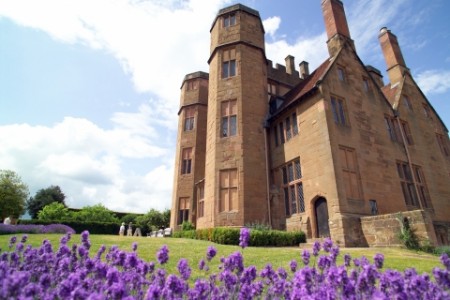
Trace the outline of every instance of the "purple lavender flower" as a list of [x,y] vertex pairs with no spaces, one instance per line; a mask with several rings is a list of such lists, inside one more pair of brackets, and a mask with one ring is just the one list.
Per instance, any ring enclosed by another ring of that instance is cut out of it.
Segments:
[[255,266],[250,266],[246,268],[245,268],[240,278],[240,281],[242,284],[247,283],[245,284],[250,284],[257,276],[257,271]]
[[379,253],[377,253],[374,257],[374,263],[377,269],[381,269],[383,267],[384,259],[384,255]]
[[333,242],[332,242],[331,238],[327,237],[323,242],[322,247],[323,245],[323,249],[325,252],[329,252],[330,251],[332,246],[333,246]]
[[28,238],[28,234],[27,236],[26,234],[22,236],[21,241],[22,243],[26,243],[26,242]]
[[344,265],[347,267],[349,267],[351,262],[351,258],[350,253],[349,255],[348,253],[344,255]]
[[450,259],[447,254],[448,253],[443,253],[440,257],[440,259],[441,263],[445,266],[448,271],[450,271]]
[[183,258],[179,260],[177,267],[179,272],[181,276],[184,280],[188,280],[191,274],[191,269],[189,266],[187,259]]
[[12,236],[10,239],[9,244],[9,248],[12,248],[15,243],[16,243],[17,239],[17,238],[16,236]]
[[297,261],[295,260],[291,260],[290,264],[290,268],[291,272],[294,272],[292,273],[296,272],[297,268]]
[[168,245],[163,245],[157,253],[157,259],[159,263],[163,265],[164,264],[169,260],[169,250],[167,246]]
[[239,246],[243,248],[243,249],[247,247],[248,247],[250,239],[250,231],[248,228],[244,227],[240,230]]
[[316,258],[317,257],[321,248],[320,242],[316,241],[315,241],[313,245],[313,254]]
[[303,263],[305,266],[309,264],[310,260],[310,252],[308,250],[304,249],[301,256],[302,256],[302,259]]
[[207,260],[210,261],[216,256],[217,252],[216,248],[212,246],[208,246],[207,250],[206,255]]
[[138,246],[139,245],[135,242],[133,242],[132,245],[132,251],[136,251]]
[[206,264],[204,259],[201,259],[199,262],[198,266],[199,270],[203,270],[204,269]]
[[328,267],[330,266],[330,262],[327,256],[323,255],[321,255],[318,260],[318,268],[322,270],[323,270]]

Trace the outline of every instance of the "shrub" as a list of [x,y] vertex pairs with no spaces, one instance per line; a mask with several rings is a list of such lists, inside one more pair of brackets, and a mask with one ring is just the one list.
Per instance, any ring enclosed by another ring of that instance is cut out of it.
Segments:
[[186,230],[184,231],[177,231],[173,233],[172,237],[177,238],[183,238],[196,239],[196,231],[194,230]]
[[433,253],[437,255],[441,255],[445,253],[446,254],[450,257],[450,246],[441,246],[434,248],[434,249]]
[[183,221],[182,225],[181,226],[182,231],[188,231],[195,230],[195,227],[192,222],[188,221]]
[[[79,234],[86,230],[94,234],[98,234],[117,235],[119,231],[120,224],[116,223],[91,222],[74,221],[62,221],[61,224],[67,225],[75,230],[75,232]],[[47,225],[55,223],[51,221],[39,220],[34,219],[32,220],[19,220],[19,223],[27,225],[29,224],[42,225]]]
[[[256,230],[252,229],[249,244],[251,246],[277,246],[281,247],[290,246],[296,246],[307,241],[304,232],[290,232],[275,230]],[[218,244],[239,245],[239,239],[240,229],[223,227],[215,227],[217,228],[197,229],[193,235],[192,230],[185,234],[181,231],[176,231],[173,236],[176,238],[190,238],[211,241]]]
[[420,246],[419,241],[414,229],[410,226],[408,217],[403,217],[403,216],[400,212],[397,216],[397,218],[401,224],[401,228],[398,237],[403,244],[404,244],[407,249],[418,250],[420,249]]
[[27,233],[34,233],[38,234],[57,233],[62,234],[71,233],[75,233],[75,230],[68,226],[63,224],[36,225],[10,225],[0,224],[0,234],[4,234]]
[[213,229],[211,237],[211,241],[216,243],[228,245],[239,245],[239,237],[240,233],[239,229],[233,228],[225,228],[217,227]]

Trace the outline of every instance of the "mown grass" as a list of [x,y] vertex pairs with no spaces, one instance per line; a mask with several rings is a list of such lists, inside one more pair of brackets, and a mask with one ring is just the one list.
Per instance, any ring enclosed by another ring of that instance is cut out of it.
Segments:
[[[237,246],[221,245],[205,241],[173,238],[122,237],[109,235],[90,235],[92,257],[102,245],[109,247],[116,244],[122,250],[131,251],[132,243],[138,242],[138,254],[140,258],[157,263],[156,253],[163,245],[167,245],[169,249],[169,262],[165,267],[168,272],[176,273],[176,264],[180,258],[187,258],[193,271],[193,277],[205,275],[197,269],[198,261],[205,257],[206,250],[209,245],[213,245],[218,251],[217,257],[213,259],[209,265],[211,272],[217,273],[221,256],[227,256],[236,251],[243,251],[245,265],[255,265],[259,271],[269,262],[275,269],[282,267],[289,270],[289,264],[292,259],[296,259],[299,266],[302,266],[300,254],[302,250],[298,247],[250,247],[243,249]],[[425,272],[431,274],[432,269],[437,266],[441,267],[438,256],[431,255],[426,253],[397,248],[341,248],[338,264],[344,263],[342,258],[345,253],[351,254],[352,258],[359,258],[364,256],[371,261],[376,253],[383,253],[385,257],[384,269],[394,269],[402,271],[408,268],[414,268],[420,273]],[[29,234],[27,243],[37,248],[45,238],[50,241],[55,251],[59,246],[60,234]],[[0,235],[0,251],[9,251],[8,244],[12,235]],[[80,235],[73,235],[69,244],[80,244]],[[18,240],[23,235],[18,234]],[[314,265],[314,258],[310,261]]]

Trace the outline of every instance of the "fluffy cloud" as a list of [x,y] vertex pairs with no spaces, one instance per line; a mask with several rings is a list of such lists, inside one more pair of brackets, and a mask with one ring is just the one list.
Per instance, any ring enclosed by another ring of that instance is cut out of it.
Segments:
[[276,32],[278,29],[281,22],[281,21],[280,17],[276,16],[272,17],[271,17],[263,21],[263,24],[266,34],[271,35],[269,36],[274,37]]
[[[0,16],[5,16],[24,26],[35,28],[44,31],[56,39],[66,43],[78,43],[110,53],[120,62],[123,68],[132,78],[136,89],[141,92],[154,92],[161,100],[154,106],[163,107],[173,110],[178,106],[179,92],[174,86],[179,86],[185,74],[195,71],[200,67],[203,72],[208,69],[207,60],[209,53],[209,38],[207,31],[218,10],[226,4],[228,0],[189,1],[175,0],[170,1],[98,0],[43,0],[39,1],[21,0],[5,0],[0,3]],[[185,55],[179,55],[179,49],[183,49]]]
[[[68,197],[68,204],[72,207],[79,207],[101,203],[105,204],[108,208],[123,211],[146,212],[150,208],[164,209],[169,208],[173,174],[173,144],[165,148],[163,143],[159,142],[165,133],[158,134],[151,130],[146,130],[146,114],[149,106],[143,105],[138,113],[121,113],[112,117],[116,127],[108,131],[87,120],[69,117],[51,127],[35,126],[20,124],[1,126],[0,131],[2,168],[15,170],[29,186],[32,195],[39,189],[52,185],[59,185]],[[137,165],[148,165],[148,168],[128,167],[133,161]],[[127,126],[123,126],[123,120],[138,120],[133,123],[126,122]],[[159,164],[155,166],[155,158]]]
[[426,94],[440,94],[448,92],[450,89],[450,70],[428,70],[420,73],[416,76],[418,85],[420,86],[422,91]]

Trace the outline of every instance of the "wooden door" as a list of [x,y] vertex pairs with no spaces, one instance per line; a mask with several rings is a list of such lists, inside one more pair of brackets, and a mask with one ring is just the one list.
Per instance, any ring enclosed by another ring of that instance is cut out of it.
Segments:
[[329,237],[330,235],[329,222],[328,224],[329,219],[326,199],[321,197],[322,198],[317,199],[315,203],[315,211],[317,231],[317,237],[321,238],[322,237]]

